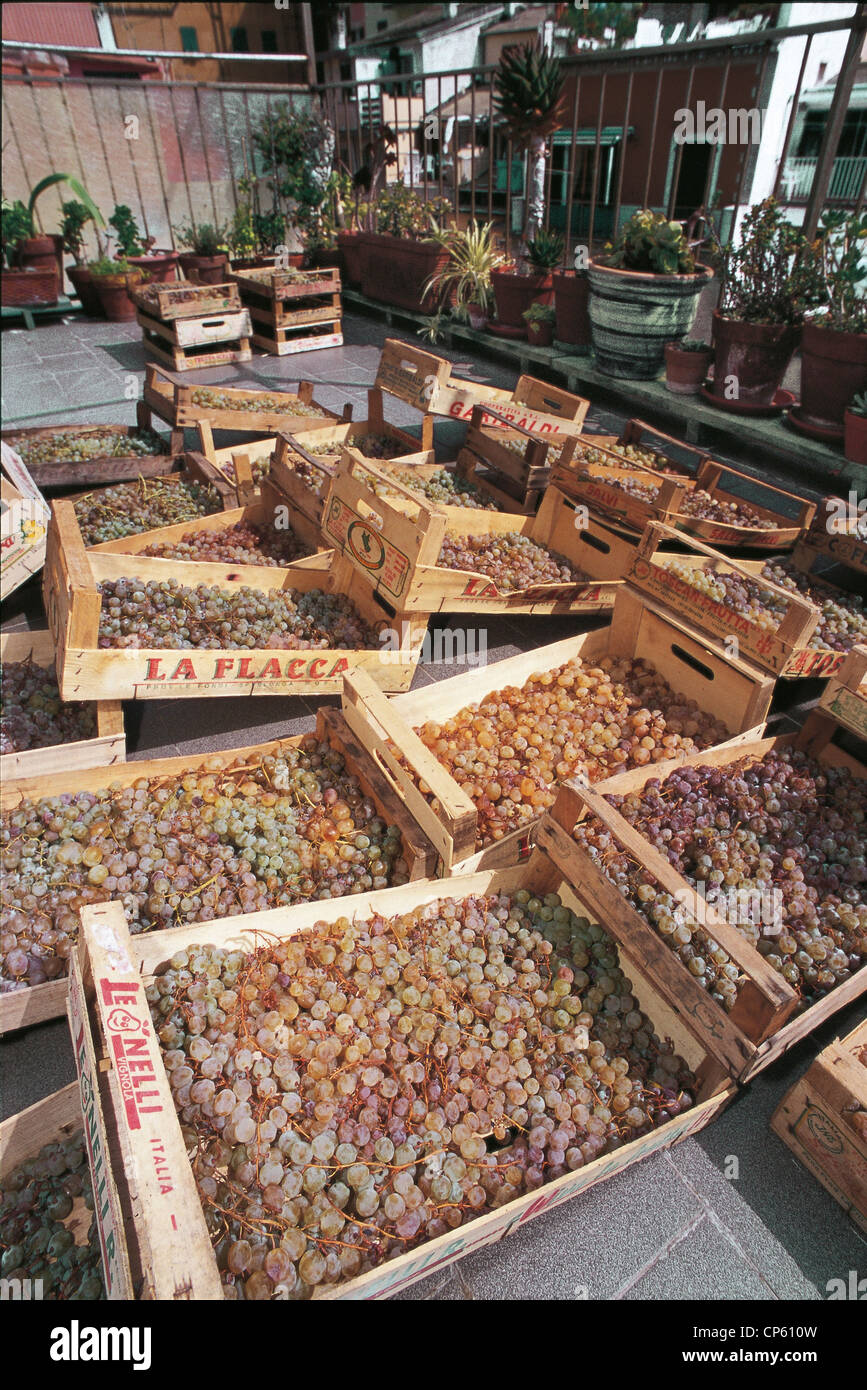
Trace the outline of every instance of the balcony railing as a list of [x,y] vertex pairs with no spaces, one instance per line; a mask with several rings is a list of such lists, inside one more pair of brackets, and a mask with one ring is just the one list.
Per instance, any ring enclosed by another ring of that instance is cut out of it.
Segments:
[[[867,170],[867,155],[838,157],[834,161],[827,196],[828,200],[855,204],[858,200]],[[817,159],[813,157],[799,157],[786,159],[781,181],[782,192],[786,201],[795,202],[806,202],[810,195],[817,166]]]

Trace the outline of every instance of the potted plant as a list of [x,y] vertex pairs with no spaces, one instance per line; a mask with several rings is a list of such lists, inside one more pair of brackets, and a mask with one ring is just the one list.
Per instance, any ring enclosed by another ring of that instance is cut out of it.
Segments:
[[128,289],[143,280],[143,273],[140,267],[122,258],[112,259],[106,255],[89,264],[92,283],[99,297],[103,312],[110,321],[121,322],[133,320],[136,315],[136,306],[128,294]]
[[589,306],[593,346],[598,367],[611,375],[633,379],[656,378],[663,364],[665,344],[684,335],[692,325],[702,288],[712,276],[712,270],[697,263],[681,224],[649,209],[640,209],[625,223],[613,245],[609,242],[602,257],[591,258],[588,270]]
[[504,258],[492,245],[493,227],[492,223],[478,224],[474,219],[466,229],[453,228],[434,231],[434,238],[448,251],[448,263],[444,269],[433,274],[422,290],[425,300],[431,293],[444,305],[452,296],[456,315],[467,320],[472,328],[479,329],[486,327],[493,304],[492,275]]
[[179,257],[175,250],[162,250],[155,248],[155,237],[146,237],[140,232],[131,209],[126,205],[117,205],[109,220],[109,225],[113,228],[119,254],[131,264],[141,268],[147,280],[162,283],[174,279]]
[[723,408],[764,407],[772,404],[798,341],[803,313],[803,254],[806,244],[802,232],[786,220],[776,200],[769,198],[751,208],[744,220],[740,245],[728,248],[723,261],[721,295],[713,316],[714,373],[708,399]]
[[494,79],[495,111],[517,149],[527,151],[529,160],[529,184],[523,240],[527,250],[508,266],[500,267],[492,277],[499,327],[524,334],[523,312],[534,302],[553,302],[552,270],[563,257],[563,238],[552,260],[549,250],[556,234],[542,232],[545,203],[545,178],[548,136],[562,124],[564,73],[558,60],[545,54],[538,45],[524,45],[503,51]]
[[529,343],[535,346],[550,346],[553,340],[554,325],[556,318],[556,312],[553,306],[537,302],[524,311],[523,317],[527,325],[527,336]]
[[62,289],[62,235],[44,235],[37,231],[37,219],[36,205],[41,194],[49,188],[65,182],[75,195],[88,209],[97,228],[104,225],[102,215],[81,183],[73,176],[62,173],[51,173],[38,182],[31,192],[27,207],[31,220],[30,230],[22,236],[17,245],[17,264],[22,268],[28,268],[50,270],[54,265],[58,275],[58,290]]
[[666,343],[665,348],[666,388],[676,394],[697,395],[704,384],[713,355],[713,350],[707,342],[685,338],[678,342]]
[[417,193],[405,186],[401,179],[383,190],[372,209],[375,230],[366,232],[360,237],[361,289],[367,297],[415,312],[428,313],[435,307],[435,295],[426,287],[445,271],[449,262],[449,254],[443,245],[441,224],[451,211],[451,204],[447,198],[434,198],[425,203]]
[[228,256],[226,252],[227,230],[219,225],[204,223],[195,226],[188,224],[173,228],[181,246],[190,249],[181,251],[179,261],[184,274],[191,282],[199,284],[218,284],[224,282],[228,267]]
[[867,467],[867,390],[865,392],[855,396],[844,411],[844,452],[847,460]]
[[17,263],[17,250],[22,240],[28,237],[32,230],[32,217],[26,206],[19,199],[13,202],[2,200],[2,238],[4,265],[0,279],[3,306],[10,307],[56,304],[58,296],[58,279],[56,262],[49,269],[21,268]]
[[334,161],[335,135],[331,124],[318,107],[303,109],[282,101],[274,104],[252,129],[253,143],[266,172],[273,199],[273,212],[279,220],[282,235],[259,242],[266,252],[273,254],[279,246],[289,246],[289,265],[299,268],[304,264],[306,242],[315,229],[323,205],[328,197],[328,189]]
[[817,433],[826,438],[842,438],[844,425],[843,418],[848,400],[867,390],[867,301],[862,283],[867,275],[863,252],[867,241],[867,212],[848,213],[841,209],[825,209],[818,230],[818,236],[805,254],[804,267],[807,279],[805,298],[815,306],[806,311],[801,340],[801,402],[789,415],[793,424],[809,433]]
[[591,328],[588,309],[589,299],[589,283],[585,270],[555,269],[553,273],[554,304],[556,313],[555,336],[557,341],[589,349],[591,342]]
[[62,203],[61,233],[63,249],[74,257],[74,264],[65,269],[85,313],[93,317],[100,317],[102,313],[101,302],[92,281],[86,258],[83,229],[92,218],[87,206],[76,199]]

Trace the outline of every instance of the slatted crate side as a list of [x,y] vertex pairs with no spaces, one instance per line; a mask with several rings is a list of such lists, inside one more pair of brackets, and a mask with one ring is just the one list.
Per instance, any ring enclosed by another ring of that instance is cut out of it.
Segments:
[[242,306],[237,284],[227,282],[219,285],[165,284],[153,284],[144,288],[134,288],[130,290],[130,296],[137,307],[149,316],[167,322],[182,319],[239,311]]
[[545,489],[528,490],[516,484],[488,466],[475,454],[466,448],[462,448],[455,463],[455,472],[470,481],[490,500],[496,502],[499,510],[515,515],[534,515],[540,504]]
[[387,337],[381,353],[374,384],[375,388],[384,391],[425,414],[435,408],[433,403],[448,379],[451,364],[445,358],[424,350],[412,343]]
[[[576,450],[579,436],[554,433],[540,435],[515,424],[510,424],[505,417],[496,412],[488,412],[497,428],[481,424],[486,415],[480,407],[474,407],[464,446],[489,467],[526,490],[544,488],[550,478],[552,456],[556,447],[560,450],[559,457],[566,468]],[[519,445],[520,451],[510,446],[508,440]]]
[[[171,472],[183,448],[183,435],[173,430],[171,436],[163,442],[163,452],[156,454],[103,455],[83,460],[62,460],[31,465],[30,471],[35,483],[44,488],[92,483],[106,483],[131,479],[139,476],[152,477]],[[49,440],[71,431],[85,438],[103,435],[132,436],[142,429],[151,429],[150,412],[143,401],[136,402],[137,426],[116,424],[84,426],[75,422],[65,425],[2,432],[2,438],[14,448],[21,442]]]
[[[580,450],[568,465],[554,464],[551,471],[551,483],[576,501],[584,504],[611,524],[621,526],[628,531],[642,533],[650,522],[659,521],[673,524],[687,491],[694,483],[688,478],[666,477],[636,466],[628,469],[581,461]],[[619,485],[625,481],[633,481],[655,490],[651,499],[647,500],[630,495]]]
[[297,301],[289,301],[297,307],[290,308],[280,302],[276,307],[276,311],[260,306],[250,299],[246,306],[254,325],[262,325],[262,330],[274,336],[282,329],[292,329],[308,324],[321,322],[340,321],[342,317],[340,295],[328,296],[324,303],[307,303],[301,304]]
[[[468,705],[483,703],[493,692],[524,685],[534,674],[555,670],[575,659],[592,664],[609,655],[644,659],[664,676],[674,691],[716,712],[731,734],[723,747],[734,747],[754,738],[772,696],[773,680],[694,639],[674,621],[623,588],[618,593],[610,626],[461,674],[382,703],[368,699],[371,687],[360,677],[350,676],[343,687],[342,706],[346,720],[391,777],[427,836],[440,850],[445,873],[517,861],[526,855],[535,820],[477,851],[475,805],[448,771],[439,764],[432,768],[432,755],[414,732],[428,722],[440,724]],[[435,810],[419,790],[419,781],[432,788],[440,806]],[[407,766],[398,761],[394,750],[399,750]]]
[[[704,449],[666,433],[646,421],[633,417],[625,425],[617,442],[624,445],[635,445],[652,451],[658,458],[662,466],[687,475],[696,475],[709,457]],[[685,457],[680,461],[656,446],[658,441]]]
[[254,268],[232,272],[232,279],[245,299],[267,302],[270,306],[279,306],[284,302],[299,298],[323,295],[339,295],[341,288],[340,269],[332,267],[303,271],[285,270],[278,267],[266,267],[258,269]]
[[205,351],[198,347],[179,347],[167,342],[149,328],[143,328],[143,345],[145,349],[176,372],[202,369],[252,360],[252,354],[247,337],[241,337],[233,341],[233,345]]
[[135,317],[140,327],[178,349],[191,348],[216,343],[231,343],[249,338],[252,332],[252,326],[249,309],[240,308],[233,312],[203,314],[175,319],[165,322],[139,309]]
[[[678,514],[674,523],[679,529],[688,531],[711,543],[733,547],[743,546],[774,550],[792,549],[815,516],[816,504],[733,468],[707,459],[701,465],[695,477],[695,486],[709,492],[714,499],[722,503],[745,504],[761,517],[774,523],[773,528],[766,529],[716,522]],[[723,478],[739,479],[751,488],[758,488],[766,500],[763,504],[748,501],[740,494],[725,488]],[[793,506],[794,516],[780,509],[783,497]]]
[[[62,770],[124,763],[126,755],[125,732],[121,702],[114,700],[102,700],[95,703],[96,735],[88,739],[80,739],[46,747],[0,754],[0,775],[6,782],[43,773],[50,774]],[[38,665],[54,673],[56,648],[49,630],[37,631],[0,634],[0,665],[32,660]]]
[[[824,579],[823,571],[814,569],[819,564],[832,561],[849,571],[854,587],[863,585],[863,576],[867,574],[867,539],[854,532],[835,526],[833,517],[829,518],[819,507],[810,527],[802,535],[796,544],[791,557],[794,563],[805,573]],[[833,498],[824,500],[844,505],[840,499]]]
[[267,333],[262,324],[254,325],[251,341],[266,354],[282,356],[341,346],[343,341],[341,318],[310,325],[301,324],[285,327],[279,327]]
[[807,648],[820,620],[820,610],[804,597],[782,588],[761,577],[761,562],[749,569],[694,539],[689,541],[690,557],[696,562],[690,567],[698,571],[708,565],[711,572],[733,575],[756,584],[768,599],[783,603],[786,611],[772,629],[766,629],[724,600],[716,600],[671,571],[671,558],[659,553],[663,541],[675,543],[681,533],[660,523],[651,523],[638,544],[628,575],[630,583],[641,592],[662,601],[699,629],[724,640],[735,637],[740,648],[762,668],[778,675],[786,674],[796,652]]
[[859,645],[852,648],[834,676],[829,682],[819,701],[818,709],[823,715],[830,716],[841,726],[862,740],[867,740],[867,645]]
[[[662,781],[678,767],[731,766],[745,759],[758,761],[771,752],[800,746],[828,766],[845,766],[855,777],[867,777],[867,766],[831,745],[818,751],[806,744],[803,732],[724,746],[681,760],[630,770],[600,782],[591,789],[572,779],[563,785],[550,815],[537,830],[537,840],[566,872],[581,875],[582,891],[602,909],[619,903],[619,915],[609,918],[612,934],[631,943],[630,949],[641,953],[650,974],[678,1010],[691,1016],[720,1041],[725,1033],[732,1063],[741,1057],[739,1069],[730,1073],[742,1083],[752,1078],[848,1003],[867,992],[867,965],[800,1014],[794,1015],[797,995],[768,965],[758,951],[695,892],[687,880],[605,798],[640,791],[650,779]],[[675,895],[693,917],[745,973],[750,989],[741,988],[735,1008],[728,1014],[713,1001],[640,913],[626,900],[589,855],[572,840],[572,829],[588,813],[600,817],[612,838],[649,871],[664,890]],[[752,985],[759,984],[765,1005],[757,1004]],[[779,1007],[775,1014],[768,1011],[775,998]]]
[[[589,400],[527,375],[521,375],[513,391],[450,376],[444,381],[438,377],[428,407],[434,414],[469,420],[476,407],[491,407],[511,424],[539,433],[580,434],[590,404]],[[481,422],[485,425],[497,426],[498,421],[486,415]]]
[[388,568],[397,551],[380,543],[374,532],[367,527],[368,542],[380,544],[378,568],[353,553],[354,538],[344,534],[335,545],[341,552],[329,570],[247,567],[211,564],[197,565],[196,581],[230,589],[245,585],[256,590],[291,589],[304,593],[315,590],[348,596],[363,619],[389,642],[376,648],[311,650],[299,655],[297,649],[253,649],[228,646],[222,649],[100,648],[98,639],[101,598],[97,585],[104,580],[130,577],[144,581],[177,579],[176,561],[85,551],[70,503],[56,503],[51,567],[47,568],[44,589],[47,613],[57,646],[59,687],[63,699],[112,698],[186,698],[203,695],[285,694],[339,694],[344,673],[363,667],[388,691],[403,691],[410,685],[419,660],[428,615],[415,615],[415,621],[404,621],[402,609],[382,600],[390,591],[388,580],[400,577]]
[[[211,427],[263,435],[272,434],[281,430],[326,428],[342,419],[351,419],[352,407],[347,403],[341,417],[315,400],[313,383],[301,380],[297,392],[265,391],[251,391],[220,386],[216,388],[230,403],[225,407],[210,407],[195,404],[192,398],[195,387],[175,380],[173,376],[152,362],[146,367],[144,402],[158,415],[174,426],[195,427],[202,421],[210,422]],[[231,408],[232,402],[252,398],[268,398],[283,406],[282,410],[253,411]],[[293,414],[292,409],[298,402],[315,407],[322,412],[320,416]]]
[[0,597],[6,598],[43,566],[46,552],[46,531],[50,515],[48,506],[22,460],[5,441],[0,441],[0,546]]
[[[117,1130],[124,1171],[116,1165],[113,1176],[121,1193],[141,1191],[153,1169],[153,1143],[164,1144],[173,1189],[169,1201],[141,1200],[134,1220],[125,1226],[131,1262],[142,1267],[146,1292],[157,1299],[178,1297],[178,1268],[195,1296],[211,1297],[206,1280],[219,1276],[188,1166],[183,1169],[179,1127],[144,989],[172,952],[206,941],[243,950],[260,944],[263,932],[284,940],[310,928],[309,909],[283,909],[165,933],[162,941],[129,935],[118,903],[83,910],[81,957],[91,982],[88,1022],[95,1052],[110,1079],[113,1102],[110,1118]],[[707,1125],[732,1100],[735,1091],[721,1079],[722,1067],[714,1047],[708,1048],[695,1029],[676,1020],[653,985],[639,974],[633,987],[657,1034],[670,1037],[700,1078],[695,1106],[644,1136],[494,1211],[351,1280],[313,1295],[333,1299],[383,1298],[519,1227],[532,1218]],[[544,855],[538,854],[518,869],[475,874],[449,882],[448,897],[514,892],[521,888],[538,893],[556,890],[576,913],[585,910],[574,889]],[[392,917],[443,898],[444,884],[424,883],[317,903],[317,921],[332,922],[350,910],[356,919],[366,914]],[[142,1113],[134,1076],[130,1077],[121,1105],[119,1080],[127,1074],[130,1028],[121,1036],[112,1024],[112,1009],[119,1006],[135,1028],[137,1053],[147,1077],[153,1109]],[[179,1231],[183,1238],[180,1265],[148,1258]]]
[[837,1039],[822,1051],[799,1081],[787,1092],[771,1119],[771,1128],[843,1208],[854,1222],[867,1234],[867,1141],[850,1122],[855,1111],[867,1112],[867,1066],[857,1060],[857,1052],[867,1045],[867,1025],[865,1021],[844,1038]]

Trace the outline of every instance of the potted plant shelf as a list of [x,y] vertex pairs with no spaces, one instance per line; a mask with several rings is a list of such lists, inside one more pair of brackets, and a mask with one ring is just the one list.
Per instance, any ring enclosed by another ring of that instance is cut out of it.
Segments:
[[126,322],[136,319],[136,306],[128,293],[128,289],[142,280],[143,276],[140,268],[123,259],[115,260],[104,257],[88,266],[104,315],[112,322]]
[[806,261],[807,272],[812,278],[810,297],[818,300],[819,307],[805,317],[801,341],[801,403],[789,413],[790,423],[804,432],[830,441],[843,439],[845,406],[854,396],[867,391],[867,301],[860,286],[864,275],[864,247],[867,242],[867,212],[848,213],[841,209],[826,209]]

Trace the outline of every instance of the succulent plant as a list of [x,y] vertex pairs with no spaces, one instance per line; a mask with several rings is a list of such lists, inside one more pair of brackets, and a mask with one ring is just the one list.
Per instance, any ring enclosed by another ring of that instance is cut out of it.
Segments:
[[641,209],[636,211],[621,229],[614,244],[607,244],[602,264],[615,268],[655,274],[689,274],[695,271],[696,263],[681,224],[649,209]]

